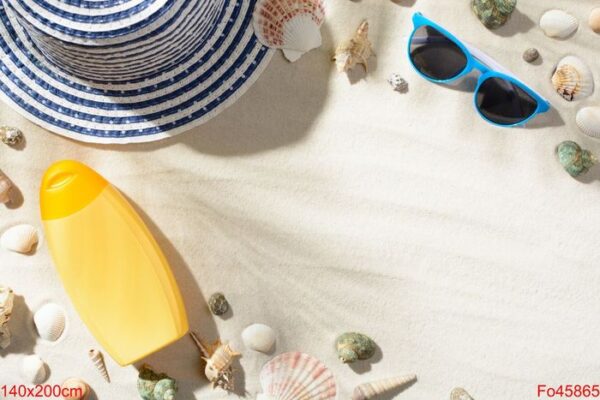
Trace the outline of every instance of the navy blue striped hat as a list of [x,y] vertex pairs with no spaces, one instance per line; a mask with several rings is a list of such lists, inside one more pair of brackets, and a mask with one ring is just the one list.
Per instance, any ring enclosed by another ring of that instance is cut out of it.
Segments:
[[232,103],[255,81],[270,59],[272,52],[257,40],[252,27],[252,16],[255,0],[0,0],[1,36],[0,82],[2,98],[27,118],[49,130],[82,141],[105,143],[119,143],[151,141],[169,137],[203,123]]

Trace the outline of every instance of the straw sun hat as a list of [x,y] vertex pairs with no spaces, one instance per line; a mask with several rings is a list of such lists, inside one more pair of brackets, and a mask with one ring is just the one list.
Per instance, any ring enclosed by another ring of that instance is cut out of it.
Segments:
[[2,99],[30,120],[54,132],[82,141],[106,143],[119,143],[153,141],[174,135],[204,122],[231,104],[248,89],[268,63],[273,52],[258,42],[252,28],[252,14],[255,0],[0,0],[0,82]]

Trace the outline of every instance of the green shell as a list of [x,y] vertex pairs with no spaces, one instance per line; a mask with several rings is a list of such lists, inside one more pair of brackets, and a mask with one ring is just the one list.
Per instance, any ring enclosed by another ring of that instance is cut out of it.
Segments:
[[167,375],[163,373],[156,373],[151,368],[144,364],[139,372],[137,384],[138,392],[143,400],[173,400],[177,391],[176,381],[171,378]]
[[485,26],[489,29],[494,29],[504,25],[512,13],[515,9],[517,4],[517,0],[472,0],[471,6],[474,13]]
[[211,312],[215,315],[219,316],[224,314],[228,311],[229,307],[228,301],[222,293],[218,292],[210,296],[208,303]]
[[556,150],[556,154],[559,162],[568,173],[573,177],[577,177],[580,175],[584,174],[597,162],[595,157],[587,150],[582,149],[578,144],[572,141],[564,141],[557,146]]
[[376,349],[376,345],[374,341],[364,334],[353,332],[348,332],[339,336],[336,341],[336,349],[340,360],[345,363],[351,363],[355,361],[368,359],[373,356]]

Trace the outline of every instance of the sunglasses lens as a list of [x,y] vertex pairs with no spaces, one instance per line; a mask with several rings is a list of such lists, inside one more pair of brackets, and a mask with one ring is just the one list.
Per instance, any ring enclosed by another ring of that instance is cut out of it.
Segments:
[[467,67],[467,58],[461,48],[443,34],[434,28],[429,26],[422,26],[415,31],[410,44],[410,53],[412,62],[417,69],[423,74],[428,77],[435,80],[448,80],[457,76]]
[[476,104],[481,113],[489,120],[497,124],[504,125],[512,125],[523,121],[533,115],[538,106],[537,101],[519,86],[507,80],[500,78],[487,78],[480,86],[476,96]]

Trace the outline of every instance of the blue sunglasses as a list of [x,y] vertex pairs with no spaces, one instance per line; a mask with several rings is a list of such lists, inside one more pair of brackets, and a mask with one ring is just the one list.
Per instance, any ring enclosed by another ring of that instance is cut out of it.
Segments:
[[470,73],[474,68],[481,72],[475,91],[474,100],[476,109],[483,118],[492,124],[504,127],[523,125],[536,116],[549,110],[550,106],[549,102],[529,87],[515,78],[512,74],[483,52],[462,42],[449,32],[420,13],[414,13],[413,19],[414,28],[409,40],[408,55],[411,62],[416,71],[427,80],[439,83],[447,83],[458,79]]

